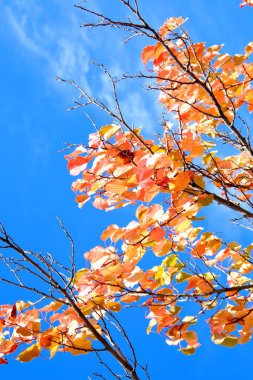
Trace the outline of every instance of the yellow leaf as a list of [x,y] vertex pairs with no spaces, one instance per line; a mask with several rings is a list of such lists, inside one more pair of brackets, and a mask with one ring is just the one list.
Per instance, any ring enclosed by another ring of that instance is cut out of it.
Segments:
[[222,346],[229,347],[233,347],[238,344],[238,338],[234,336],[229,336],[225,338],[221,344]]
[[88,269],[86,268],[82,268],[84,269],[81,269],[77,272],[75,277],[74,282],[77,283],[80,279],[81,278],[88,272]]
[[245,251],[247,255],[250,255],[251,251],[252,253],[253,247],[253,243],[251,243],[248,247],[243,250]]
[[250,42],[245,48],[245,52],[248,57],[251,53],[252,55],[253,49],[253,42]]
[[229,248],[237,252],[240,251],[241,247],[242,249],[241,245],[236,242],[231,242],[228,244],[228,248]]
[[189,346],[180,350],[183,354],[190,355],[194,354],[196,350],[195,349],[194,347]]
[[202,206],[206,206],[210,205],[213,201],[213,196],[212,194],[208,195],[204,194],[202,194],[198,196],[198,203],[202,205]]
[[191,221],[190,219],[186,219],[175,227],[178,233],[179,232],[183,232],[187,230],[191,225]]
[[191,277],[191,275],[185,272],[181,272],[177,274],[176,277],[176,281],[179,283],[183,282],[187,280]]
[[152,318],[149,323],[147,330],[147,334],[151,334],[150,333],[152,329],[157,323],[156,319]]
[[205,219],[206,217],[207,216],[197,217],[193,216],[192,219],[192,220],[197,221],[201,221]]
[[93,303],[88,303],[88,304],[82,307],[81,308],[82,313],[85,315],[90,315],[93,311],[94,307],[95,307]]
[[151,147],[151,151],[154,153],[159,152],[164,153],[165,151],[165,149],[160,147],[161,146],[154,145]]
[[23,310],[31,306],[32,303],[28,301],[29,302],[17,301],[16,304],[17,311],[21,312]]
[[114,312],[119,312],[121,309],[121,304],[118,302],[108,301],[110,302],[107,302],[105,306],[106,306],[106,308]]
[[216,277],[217,279],[217,275],[214,274],[210,272],[205,273],[203,274],[203,278],[208,281],[211,281],[215,279]]
[[167,240],[165,244],[163,246],[159,255],[157,256],[161,256],[166,254],[170,251],[172,246],[172,242],[168,240]]
[[234,57],[234,62],[236,66],[241,65],[242,61],[243,63],[247,57],[243,56],[245,55],[236,54]]
[[60,346],[60,344],[56,344],[51,348],[50,353],[50,359],[55,355],[58,350]]
[[235,87],[236,90],[235,95],[238,96],[241,94],[244,88],[244,84],[241,84]]
[[54,304],[53,304],[51,309],[53,310],[51,311],[57,311],[63,304],[61,302],[57,301],[55,301]]
[[163,266],[159,266],[158,268],[157,266],[157,271],[155,275],[155,280],[158,281],[161,279],[164,273],[164,268]]
[[177,259],[178,260],[176,255],[174,254],[169,255],[165,260],[163,260],[162,264],[166,266],[167,268],[171,267],[175,267],[177,263]]
[[99,132],[101,136],[105,137],[104,138],[104,140],[107,140],[115,134],[121,129],[121,126],[119,125],[113,124],[111,125],[106,125],[101,128]]
[[253,90],[251,89],[249,89],[246,94],[245,97],[245,99],[248,103],[248,108],[249,112],[252,112],[253,110]]
[[38,343],[36,343],[28,348],[24,351],[19,354],[17,358],[20,362],[28,362],[32,360],[40,355],[40,347]]
[[196,317],[192,316],[185,316],[182,320],[182,322],[190,324],[190,325],[195,324],[196,324],[197,320]]
[[243,285],[250,281],[250,279],[248,277],[240,275],[238,272],[232,271],[231,271],[229,275],[229,277],[231,280],[232,284],[237,285]]
[[214,238],[216,237],[212,234],[214,233],[208,232],[204,232],[201,236],[201,240],[215,239]]
[[216,146],[216,143],[215,143],[211,141],[204,141],[204,144],[205,148],[212,148]]
[[92,345],[90,340],[86,339],[86,334],[83,334],[81,335],[73,341],[72,340],[73,347],[67,349],[67,351],[73,354],[74,355],[78,355],[87,353],[92,349]]
[[177,313],[181,313],[180,312],[182,308],[183,307],[177,306],[173,306],[170,308],[170,312],[173,316],[179,314]]
[[212,310],[213,309],[217,306],[217,302],[213,300],[209,301],[203,301],[202,303],[202,307],[208,310]]
[[193,180],[195,184],[199,187],[203,189],[205,188],[205,182],[202,175],[197,175],[195,176],[194,176]]
[[217,152],[218,151],[211,151],[207,153],[208,154],[203,155],[202,159],[202,163],[205,165],[208,165],[211,161],[214,156]]
[[53,328],[51,329],[50,329],[41,334],[40,339],[40,345],[44,348],[51,351],[55,349],[55,346],[58,346],[60,342],[59,332],[57,328]]

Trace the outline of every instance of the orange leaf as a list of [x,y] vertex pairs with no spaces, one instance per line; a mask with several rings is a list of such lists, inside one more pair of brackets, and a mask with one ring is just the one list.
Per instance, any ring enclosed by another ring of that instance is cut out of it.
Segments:
[[80,195],[76,196],[75,200],[79,205],[77,206],[81,207],[91,198],[86,194],[82,194],[84,195]]
[[154,53],[156,49],[157,45],[150,45],[152,46],[147,46],[143,49],[141,57],[142,59],[143,64],[146,65],[151,59],[154,55]]
[[161,37],[163,37],[168,33],[174,30],[188,20],[181,17],[173,17],[168,19],[167,19],[161,28],[160,27],[159,33]]
[[17,358],[20,362],[28,362],[32,360],[40,355],[40,351],[39,344],[37,343],[28,348],[24,351],[19,354]]
[[165,235],[165,231],[164,229],[160,227],[155,227],[157,228],[153,228],[150,233],[150,238],[151,240],[160,241]]
[[90,161],[90,157],[77,156],[77,157],[72,158],[68,163],[68,170],[69,170],[71,175],[75,176],[77,175],[84,170],[85,170],[86,167],[88,162]]

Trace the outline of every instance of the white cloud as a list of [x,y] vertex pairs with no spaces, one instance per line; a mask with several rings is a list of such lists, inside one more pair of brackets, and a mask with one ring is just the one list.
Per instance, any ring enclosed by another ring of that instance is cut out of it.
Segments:
[[[46,69],[46,74],[51,77],[57,76],[64,77],[64,79],[75,80],[79,83],[87,87],[87,74],[89,70],[89,56],[87,52],[87,46],[89,43],[84,30],[80,31],[79,26],[80,22],[74,12],[70,14],[67,7],[57,0],[52,0],[52,9],[48,13],[46,8],[34,0],[12,0],[4,8],[6,19],[12,32],[23,48],[44,61],[43,67]],[[52,12],[55,8],[55,14]]]
[[154,115],[155,117],[155,108],[153,103],[155,99],[147,99],[146,94],[145,95],[138,92],[129,90],[129,92],[124,94],[124,99],[122,102],[122,109],[126,116],[126,119],[130,121],[135,127],[142,127],[146,132],[151,132],[155,130],[154,124],[155,120]]
[[11,9],[12,8],[6,7],[5,10],[7,17],[13,32],[15,33],[18,38],[20,42],[26,49],[30,50],[36,54],[41,55],[42,52],[34,40],[29,37],[26,31],[26,27],[27,19],[24,14],[19,21]]
[[[150,133],[157,129],[157,118],[159,118],[161,114],[161,108],[158,107],[157,94],[151,94],[141,88],[135,83],[130,81],[129,83],[121,82],[118,87],[118,97],[121,110],[125,119],[130,125],[132,127],[142,127],[145,132]],[[116,107],[114,99],[112,86],[110,81],[104,73],[99,74],[99,80],[101,85],[100,89],[101,99],[103,101],[112,109],[116,112]],[[119,72],[120,68],[116,68]]]
[[[114,32],[110,30],[103,31],[104,39],[92,39],[93,34],[83,29],[79,30],[83,15],[77,10],[68,2],[64,3],[60,0],[50,0],[50,7],[47,8],[47,1],[41,2],[34,0],[9,0],[4,8],[6,19],[12,33],[18,41],[23,50],[37,58],[37,62],[45,73],[46,77],[53,83],[51,79],[56,76],[69,80],[74,80],[89,92],[96,94],[109,105],[114,104],[111,84],[104,74],[91,68],[90,61],[98,53],[113,75],[119,76],[124,71],[122,67],[135,70],[140,64],[138,57],[134,63],[131,58],[131,54],[126,51],[116,37]],[[156,99],[158,95],[152,96],[139,87],[142,83],[131,81],[120,86],[119,95],[122,109],[129,123],[137,127],[142,126],[146,132],[152,133],[157,125],[157,120],[161,114],[161,110]],[[108,50],[113,46],[113,51]]]

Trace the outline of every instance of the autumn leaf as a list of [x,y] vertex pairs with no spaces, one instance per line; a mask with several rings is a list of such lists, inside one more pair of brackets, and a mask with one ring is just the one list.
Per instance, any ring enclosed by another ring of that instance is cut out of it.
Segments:
[[68,170],[69,170],[71,175],[75,176],[79,174],[81,172],[86,168],[88,161],[89,163],[89,158],[81,156],[77,156],[77,157],[71,159],[68,163]]
[[159,33],[161,37],[164,37],[167,33],[171,32],[176,29],[176,28],[180,26],[185,22],[188,20],[181,17],[173,17],[168,19],[167,19],[163,25],[160,29]]
[[21,362],[29,362],[40,355],[40,347],[38,343],[36,343],[31,346],[24,351],[23,351],[18,355],[17,360],[19,360]]
[[103,140],[107,140],[117,133],[121,128],[121,126],[119,125],[114,124],[110,125],[106,125],[101,128],[99,132],[99,134],[105,139]]
[[247,5],[252,6],[253,6],[253,0],[244,0],[240,5],[240,7],[243,7]]
[[4,364],[8,364],[8,363],[7,359],[6,359],[2,357],[0,357],[0,365]]
[[153,56],[156,49],[156,45],[151,45],[153,46],[148,46],[143,49],[141,57],[142,59],[143,64],[145,65],[150,61]]
[[87,353],[92,349],[92,345],[91,342],[87,337],[85,333],[78,334],[73,340],[70,340],[71,346],[72,347],[66,348],[66,352],[67,351],[74,355],[86,354]]
[[181,352],[186,355],[193,355],[195,353],[196,349],[194,347],[188,346],[188,347],[180,349],[180,353]]

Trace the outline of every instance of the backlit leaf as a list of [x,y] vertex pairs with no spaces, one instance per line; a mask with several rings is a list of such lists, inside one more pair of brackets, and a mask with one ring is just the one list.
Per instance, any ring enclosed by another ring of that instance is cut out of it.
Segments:
[[38,343],[36,343],[31,346],[24,351],[23,351],[18,355],[17,360],[19,360],[21,362],[28,362],[32,360],[40,355],[40,348]]

